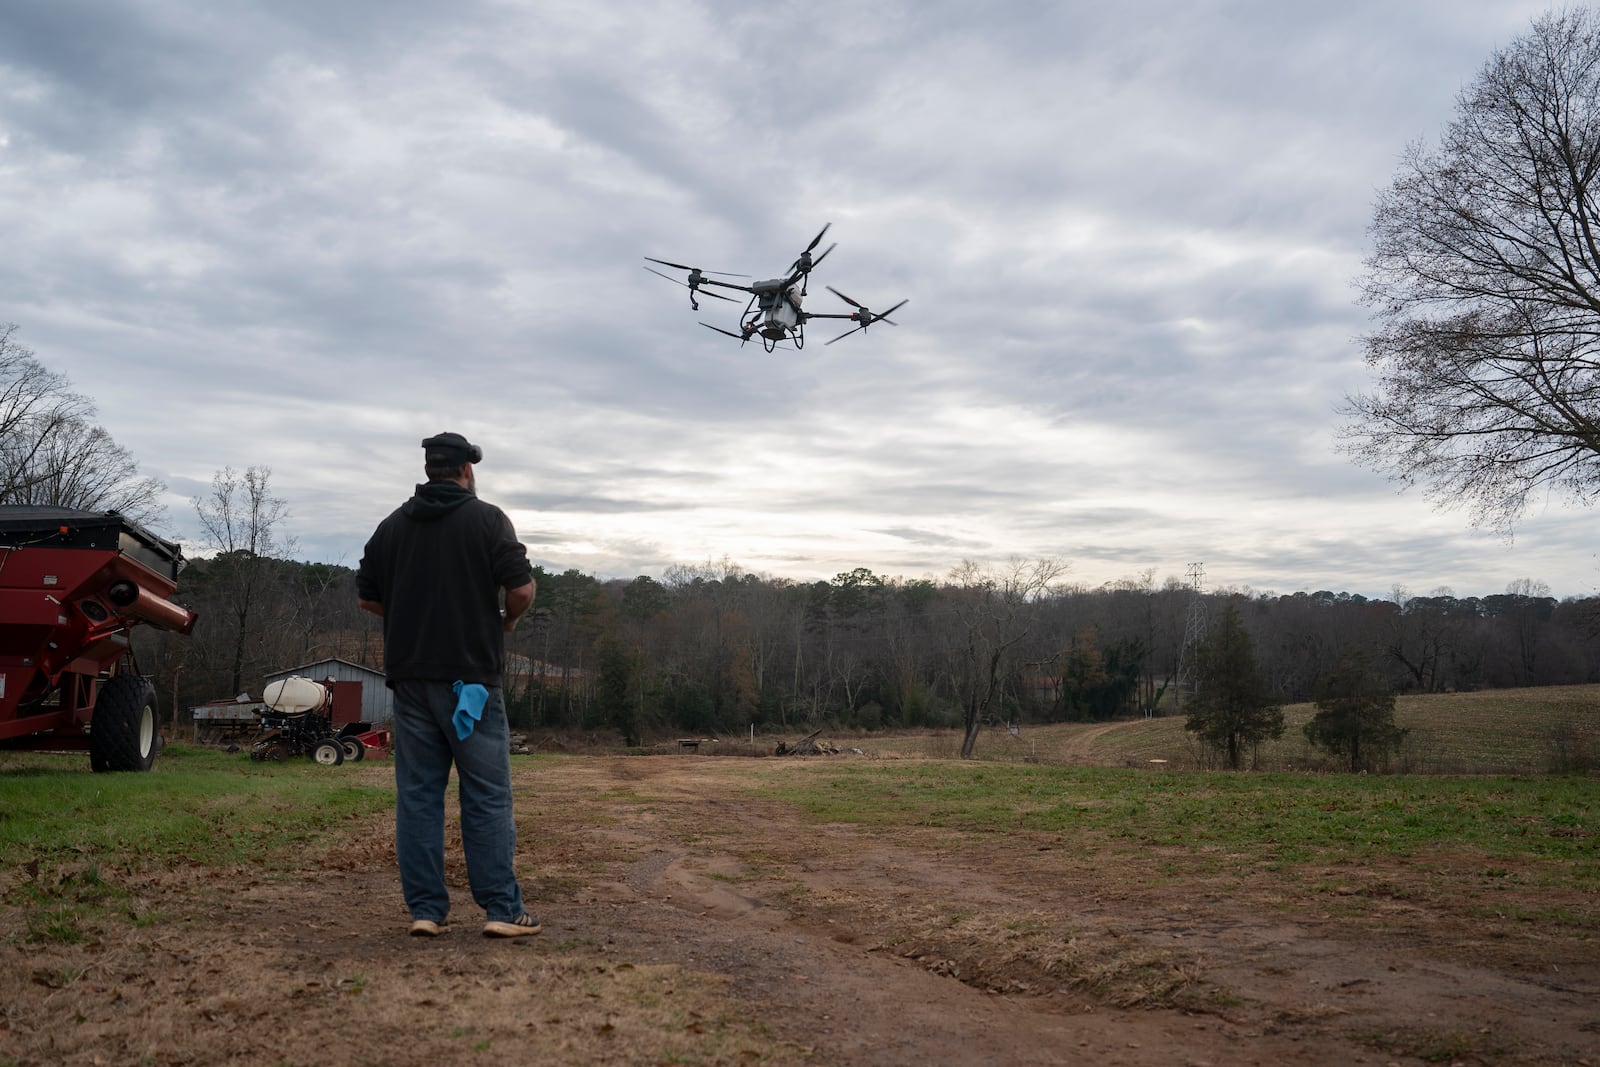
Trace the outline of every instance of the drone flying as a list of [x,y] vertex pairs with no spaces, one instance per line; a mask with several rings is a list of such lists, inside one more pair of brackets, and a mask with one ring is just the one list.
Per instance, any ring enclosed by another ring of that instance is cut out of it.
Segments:
[[824,226],[782,277],[744,284],[719,278],[749,278],[749,275],[711,271],[645,256],[649,262],[688,272],[686,283],[648,266],[643,269],[688,288],[691,308],[699,311],[696,294],[732,302],[738,299],[701,288],[710,286],[751,293],[737,333],[702,321],[703,326],[744,342],[759,336],[766,351],[771,352],[784,340],[792,341],[796,349],[804,347],[806,322],[812,319],[835,319],[852,321],[858,325],[824,343],[831,344],[880,321],[898,325],[887,317],[909,302],[904,299],[879,314],[829,285],[825,288],[856,310],[849,313],[826,314],[805,311],[802,306],[810,273],[838,245],[832,244],[813,259],[813,252],[829,229],[830,223]]

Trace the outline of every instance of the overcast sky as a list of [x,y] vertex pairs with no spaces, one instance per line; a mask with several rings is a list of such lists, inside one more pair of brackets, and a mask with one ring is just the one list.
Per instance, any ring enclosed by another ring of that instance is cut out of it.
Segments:
[[[268,466],[302,557],[355,565],[369,531],[420,479],[421,437],[450,428],[483,445],[479,494],[507,509],[536,563],[621,578],[724,557],[754,573],[814,580],[862,565],[887,576],[940,577],[961,561],[1056,555],[1088,586],[1153,570],[1158,582],[1203,561],[1209,586],[1487,595],[1528,577],[1567,597],[1600,588],[1590,510],[1540,500],[1510,543],[1352,463],[1335,449],[1343,397],[1370,384],[1358,341],[1369,321],[1355,298],[1373,202],[1409,140],[1434,137],[1451,118],[1456,93],[1545,6],[1499,0],[1272,2],[727,3],[363,0],[242,2],[7,0],[0,9],[0,323],[97,403],[102,423],[170,490],[168,536],[199,537],[191,502],[221,467]],[[702,300],[642,270],[645,255],[771,278],[829,221],[838,247],[815,274],[807,309],[848,312],[823,283],[877,309],[910,299],[888,324],[825,347],[829,323],[815,322],[806,349],[768,354],[697,326],[736,328],[739,306]]]

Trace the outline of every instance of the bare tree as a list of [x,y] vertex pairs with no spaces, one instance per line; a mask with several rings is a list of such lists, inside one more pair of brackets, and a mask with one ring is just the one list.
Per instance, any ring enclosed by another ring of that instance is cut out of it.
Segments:
[[1600,489],[1600,104],[1600,14],[1581,9],[1540,16],[1529,33],[1494,55],[1472,83],[1458,93],[1456,117],[1434,148],[1418,142],[1407,149],[1394,182],[1377,202],[1371,229],[1374,245],[1363,283],[1364,301],[1375,313],[1379,329],[1365,340],[1367,361],[1379,374],[1374,392],[1349,398],[1345,445],[1357,461],[1424,489],[1437,503],[1467,507],[1476,522],[1509,530],[1535,489],[1551,488],[1588,503]]
[[14,486],[3,502],[68,507],[91,511],[116,511],[137,522],[155,525],[166,513],[159,496],[167,487],[157,479],[141,476],[136,459],[103,428],[79,421],[67,424],[34,451],[30,470]]
[[71,391],[67,378],[42,366],[31,350],[14,341],[15,323],[0,325],[0,504],[36,504],[99,511],[116,510],[137,521],[153,524],[165,514],[159,498],[165,487],[159,480],[140,476],[137,461],[104,428],[94,424],[95,407],[88,399]]
[[209,545],[218,551],[216,562],[220,579],[226,587],[227,601],[235,628],[230,672],[232,692],[241,692],[247,648],[255,635],[259,602],[270,581],[273,558],[293,552],[293,541],[282,537],[278,529],[287,514],[287,502],[272,495],[270,487],[271,469],[263,466],[252,466],[241,475],[229,466],[214,474],[210,495],[191,500]]
[[1508,607],[1506,622],[1510,628],[1511,641],[1515,650],[1515,663],[1519,684],[1532,685],[1537,675],[1537,664],[1543,641],[1544,632],[1553,617],[1557,604],[1547,584],[1525,577],[1509,582],[1505,590]]
[[221,552],[246,552],[255,556],[267,556],[288,547],[280,538],[278,527],[287,513],[287,502],[272,496],[270,486],[271,468],[263,466],[252,466],[241,475],[230,466],[214,473],[210,495],[191,500],[209,544]]
[[955,681],[963,709],[964,733],[960,756],[970,759],[982,721],[989,714],[1014,667],[1019,647],[1031,633],[1037,619],[1036,602],[1051,591],[1068,566],[1062,561],[1046,558],[1035,560],[1014,559],[1003,568],[989,568],[966,560],[951,573],[954,613],[959,620],[958,649],[954,659]]

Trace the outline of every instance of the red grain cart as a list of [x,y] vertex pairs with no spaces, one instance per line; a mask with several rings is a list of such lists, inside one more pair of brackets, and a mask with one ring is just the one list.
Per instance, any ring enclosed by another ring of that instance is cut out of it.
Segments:
[[92,770],[149,770],[159,743],[155,688],[136,671],[128,633],[138,623],[188,635],[197,616],[169,600],[184,562],[179,546],[153,535],[115,512],[101,513],[51,507],[0,505],[0,747],[88,749]]

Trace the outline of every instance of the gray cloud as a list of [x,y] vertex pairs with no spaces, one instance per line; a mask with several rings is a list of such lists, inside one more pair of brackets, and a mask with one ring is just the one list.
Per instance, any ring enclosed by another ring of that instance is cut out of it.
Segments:
[[[1372,199],[1405,143],[1447,121],[1454,93],[1542,4],[1356,2],[1318,11],[1256,2],[1215,9],[1163,0],[1122,8],[1085,3],[752,6],[687,0],[582,7],[397,3],[194,5],[145,0],[120,4],[26,3],[9,12],[0,44],[0,199],[10,253],[0,264],[0,320],[96,401],[109,429],[171,487],[174,534],[195,535],[186,501],[220,466],[270,465],[304,553],[353,563],[371,526],[411,490],[420,438],[448,426],[484,443],[483,492],[510,510],[542,564],[626,576],[725,554],[752,569],[806,579],[866,565],[880,573],[942,574],[963,557],[1059,554],[1088,585],[1152,568],[1167,576],[1202,558],[1219,584],[1383,592],[1393,583],[1489,592],[1526,573],[1567,594],[1590,590],[1597,570],[1580,512],[1541,510],[1509,546],[1353,467],[1332,449],[1341,397],[1364,384],[1354,292]],[[825,221],[839,244],[811,288],[811,310],[845,310],[825,282],[878,309],[910,297],[897,322],[827,345],[848,323],[815,322],[803,353],[741,347],[695,324],[734,325],[739,307],[709,300],[693,314],[683,291],[640,270],[647,255],[763,277],[779,274]]]

